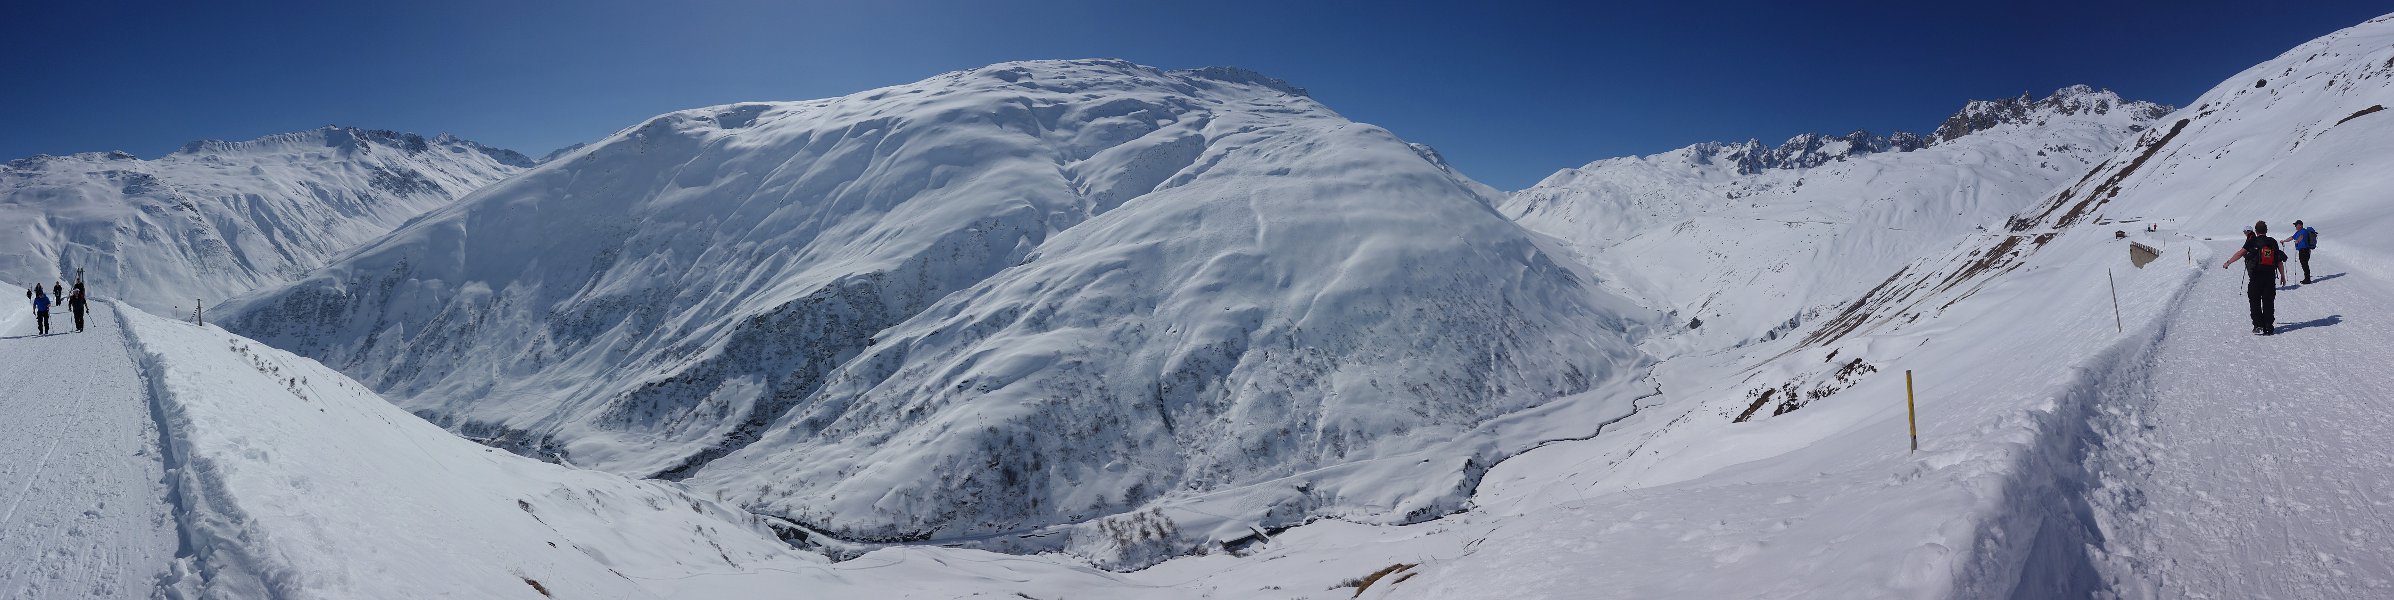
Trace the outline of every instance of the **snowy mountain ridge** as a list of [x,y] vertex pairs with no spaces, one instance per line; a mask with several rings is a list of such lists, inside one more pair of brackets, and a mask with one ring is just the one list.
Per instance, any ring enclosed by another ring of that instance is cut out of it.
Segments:
[[2116,111],[2129,122],[2148,122],[2175,109],[2163,104],[2121,99],[2114,91],[2075,85],[2059,89],[2040,100],[2025,92],[2018,98],[1969,101],[1928,136],[1900,130],[1883,136],[1859,129],[1842,135],[1815,133],[1798,134],[1773,147],[1754,138],[1741,142],[1702,142],[1664,153],[1604,159],[1579,168],[1560,170],[1532,187],[1571,187],[1580,179],[1611,165],[1679,161],[1696,168],[1725,169],[1737,175],[1755,175],[1772,170],[1803,170],[1862,155],[1895,152],[1911,152],[2001,126],[2042,127],[2063,120],[2111,116]]
[[429,138],[409,133],[332,126],[242,141],[198,140],[160,158],[145,160],[121,151],[21,158],[0,165],[0,231],[14,231],[26,244],[0,256],[0,276],[20,282],[70,279],[79,267],[95,290],[157,312],[189,312],[195,298],[209,304],[254,288],[287,280],[415,216],[534,164],[523,155],[446,135]]
[[2126,140],[2153,125],[2159,105],[2121,100],[2111,92],[2073,85],[2040,100],[1974,101],[1954,118],[1985,126],[1962,136],[1922,142],[1917,136],[1801,136],[1767,153],[1755,142],[1738,145],[1701,144],[1658,155],[1610,159],[1559,172],[1535,187],[1510,194],[1501,209],[1523,226],[1560,240],[1597,271],[1610,276],[1609,289],[1675,315],[1681,330],[1647,345],[1658,354],[1710,350],[1762,341],[1791,331],[1910,260],[1981,226],[1992,226],[2085,172]]

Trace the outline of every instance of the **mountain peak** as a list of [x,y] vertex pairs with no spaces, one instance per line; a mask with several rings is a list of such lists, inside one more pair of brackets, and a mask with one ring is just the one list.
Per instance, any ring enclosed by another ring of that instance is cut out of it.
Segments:
[[2057,116],[2102,115],[2124,110],[2131,120],[2142,121],[2155,120],[2173,111],[2174,107],[2149,102],[2125,100],[2112,91],[2083,85],[2073,85],[2059,89],[2041,100],[2026,92],[2015,98],[1992,100],[1973,100],[1941,124],[1932,137],[1935,142],[1948,141],[2009,123],[2038,123]]
[[1305,88],[1295,86],[1284,80],[1239,67],[1225,66],[1209,66],[1193,69],[1171,71],[1170,73],[1233,83],[1255,85],[1298,96],[1310,96]]

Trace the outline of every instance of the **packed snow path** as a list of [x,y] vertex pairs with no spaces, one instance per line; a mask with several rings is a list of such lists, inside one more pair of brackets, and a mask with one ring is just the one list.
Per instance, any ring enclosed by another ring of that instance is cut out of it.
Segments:
[[73,333],[72,317],[62,311],[52,315],[53,335],[34,337],[31,314],[13,314],[0,319],[0,351],[10,358],[0,368],[0,598],[150,597],[176,554],[178,543],[167,498],[153,409],[111,307],[95,302],[84,333]]
[[[2316,284],[2281,287],[2276,300],[2277,336],[2250,334],[2241,263],[2230,271],[2213,262],[2169,320],[2144,381],[2125,396],[2105,399],[2090,467],[2101,476],[2090,501],[2108,537],[2103,544],[2119,569],[2114,582],[2124,597],[2203,598],[2394,598],[2394,402],[2394,344],[2394,286],[2341,264],[2331,249],[2314,256]],[[2289,282],[2300,282],[2300,268],[2292,267]]]

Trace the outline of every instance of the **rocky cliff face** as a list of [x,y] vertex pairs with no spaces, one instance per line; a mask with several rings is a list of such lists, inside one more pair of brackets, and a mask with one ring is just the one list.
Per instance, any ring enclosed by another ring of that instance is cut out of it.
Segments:
[[2039,100],[2025,92],[2017,98],[1971,101],[1961,110],[1944,121],[1934,132],[1933,139],[1938,142],[1949,141],[2005,124],[2041,124],[2054,118],[2084,115],[2105,115],[2117,111],[2132,119],[2147,120],[2157,119],[2173,111],[2173,107],[2149,102],[2124,100],[2110,90],[2098,90],[2081,84],[2061,89]]

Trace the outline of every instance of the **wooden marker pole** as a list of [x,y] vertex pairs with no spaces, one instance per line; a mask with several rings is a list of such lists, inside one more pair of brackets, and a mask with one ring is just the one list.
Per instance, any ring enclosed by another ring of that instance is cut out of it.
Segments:
[[1907,409],[1911,438],[1911,452],[1918,452],[1918,436],[1916,411],[1913,388],[1913,377],[1911,369],[1906,371]]

